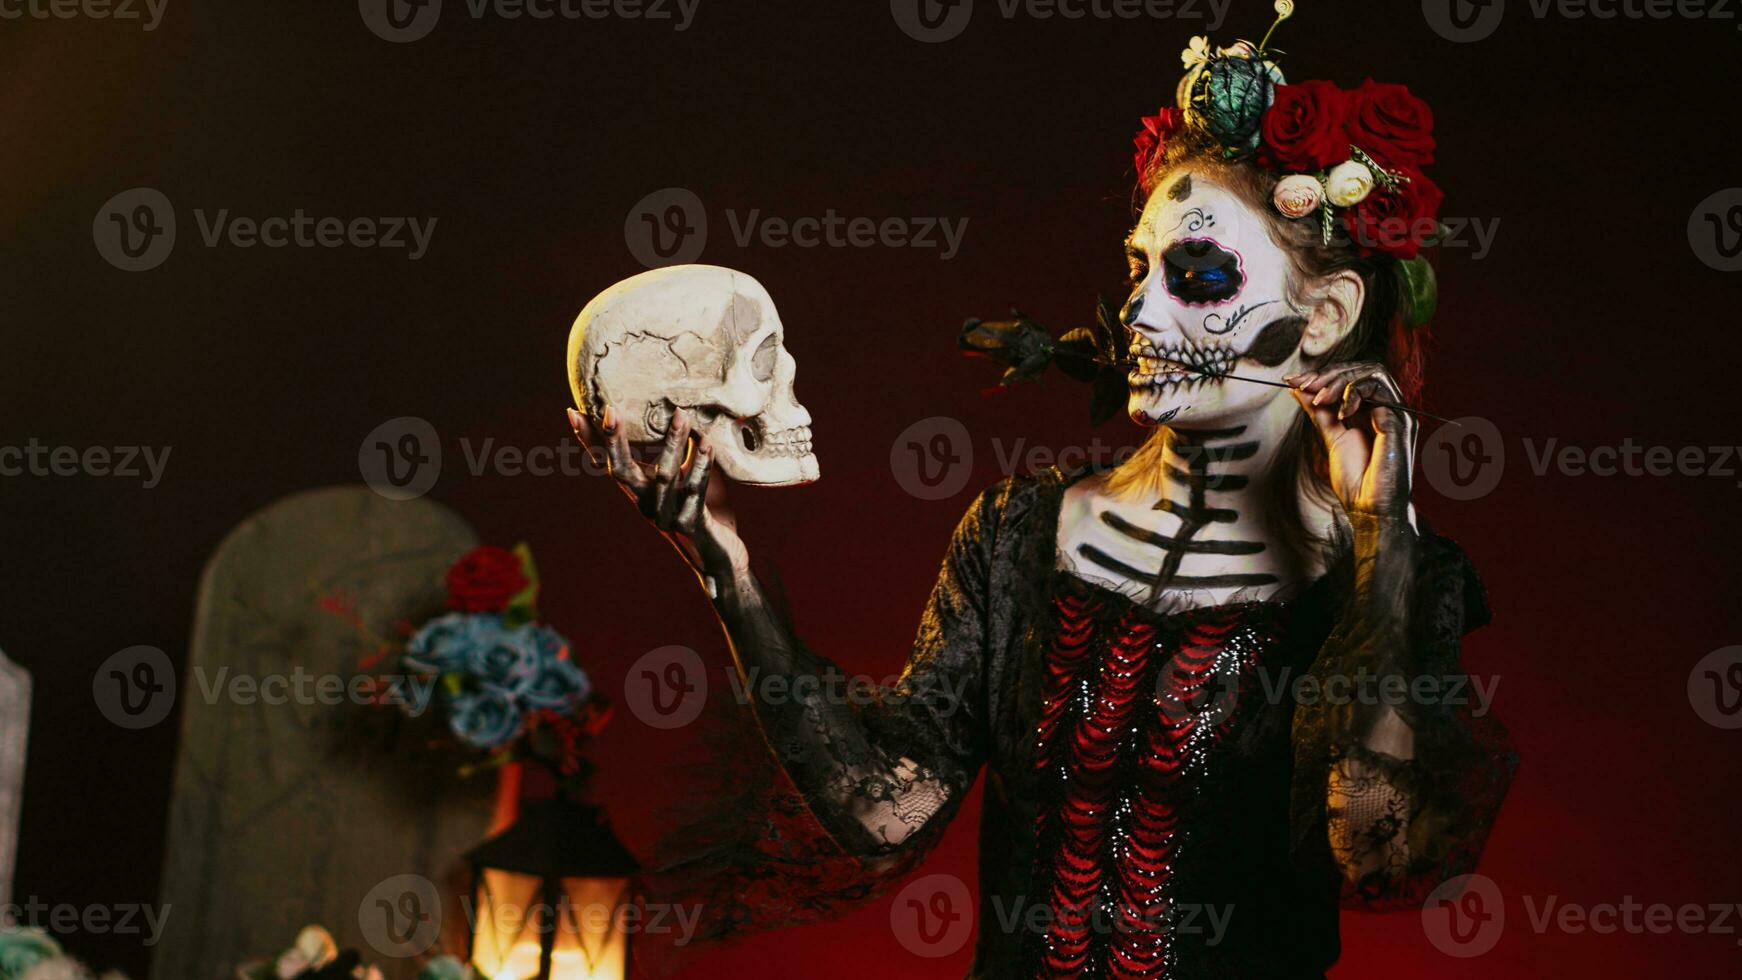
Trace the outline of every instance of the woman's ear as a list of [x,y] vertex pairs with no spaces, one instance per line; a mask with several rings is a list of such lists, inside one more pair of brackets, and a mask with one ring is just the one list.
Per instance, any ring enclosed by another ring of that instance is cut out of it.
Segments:
[[1344,270],[1335,274],[1322,284],[1302,339],[1301,350],[1303,355],[1310,358],[1321,357],[1333,350],[1354,328],[1359,319],[1364,303],[1365,293],[1365,281],[1353,271]]

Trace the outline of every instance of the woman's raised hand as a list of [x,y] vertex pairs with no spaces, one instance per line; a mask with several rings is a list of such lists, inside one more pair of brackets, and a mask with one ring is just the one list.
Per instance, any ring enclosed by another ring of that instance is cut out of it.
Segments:
[[712,449],[701,435],[692,436],[691,419],[680,409],[674,415],[656,462],[650,464],[637,460],[613,408],[605,406],[598,425],[573,408],[567,411],[572,430],[590,453],[602,454],[617,485],[635,504],[638,510],[674,545],[705,582],[734,576],[748,567],[747,551],[724,499],[724,481],[711,480]]
[[1329,455],[1331,484],[1347,512],[1402,518],[1409,511],[1417,422],[1413,415],[1373,404],[1374,398],[1402,405],[1402,391],[1382,364],[1354,362],[1335,365],[1322,372],[1305,372],[1283,379],[1294,388],[1291,393],[1309,414],[1325,443]]

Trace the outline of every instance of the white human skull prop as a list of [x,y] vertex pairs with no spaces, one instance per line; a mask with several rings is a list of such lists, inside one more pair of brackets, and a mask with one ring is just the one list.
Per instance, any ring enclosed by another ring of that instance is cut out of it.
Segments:
[[703,265],[678,265],[648,271],[615,284],[590,301],[575,320],[569,338],[567,362],[576,405],[596,423],[610,404],[632,444],[646,445],[663,441],[675,411],[683,408],[712,447],[717,466],[736,482],[772,486],[808,483],[819,479],[819,463],[811,448],[810,415],[794,395],[795,360],[784,346],[784,330],[768,292],[751,276],[730,269]]

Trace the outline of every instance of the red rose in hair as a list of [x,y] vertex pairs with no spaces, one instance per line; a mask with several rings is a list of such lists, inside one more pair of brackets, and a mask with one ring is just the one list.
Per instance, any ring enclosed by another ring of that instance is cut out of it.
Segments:
[[1183,112],[1177,108],[1164,107],[1159,110],[1157,115],[1145,117],[1141,120],[1144,127],[1134,137],[1136,171],[1141,182],[1151,162],[1165,152],[1167,141],[1177,134],[1184,124]]
[[1276,169],[1288,172],[1314,172],[1350,160],[1350,143],[1345,124],[1351,109],[1351,96],[1330,82],[1314,80],[1297,84],[1276,86],[1274,102],[1262,119],[1262,136],[1267,162]]
[[1436,141],[1433,134],[1434,120],[1431,108],[1403,85],[1378,83],[1370,79],[1353,93],[1353,103],[1348,122],[1348,140],[1372,155],[1380,162],[1390,167],[1418,167],[1433,163]]
[[519,557],[508,549],[492,546],[481,546],[465,555],[447,571],[448,607],[466,612],[498,612],[506,607],[510,599],[524,589],[529,583],[522,569]]
[[1444,196],[1440,188],[1416,168],[1406,167],[1399,174],[1410,179],[1393,190],[1376,189],[1361,203],[1345,210],[1343,216],[1346,227],[1363,254],[1383,254],[1406,260],[1415,258],[1424,244],[1438,232],[1437,216]]

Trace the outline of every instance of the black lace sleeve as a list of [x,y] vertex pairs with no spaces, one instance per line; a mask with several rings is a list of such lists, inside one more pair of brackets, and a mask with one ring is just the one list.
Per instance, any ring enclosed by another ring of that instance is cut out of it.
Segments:
[[1486,594],[1468,558],[1455,543],[1429,533],[1417,534],[1407,522],[1354,514],[1345,608],[1310,670],[1323,697],[1297,705],[1294,726],[1296,768],[1293,795],[1293,832],[1297,859],[1328,851],[1344,878],[1344,905],[1372,910],[1417,908],[1438,883],[1474,869],[1518,761],[1504,729],[1481,701],[1459,663],[1461,637],[1489,621]]
[[913,651],[897,683],[884,687],[855,686],[837,665],[806,648],[752,575],[720,586],[716,602],[746,691],[779,693],[712,711],[705,752],[709,778],[693,784],[694,794],[709,796],[689,806],[680,830],[663,841],[660,870],[649,878],[650,900],[695,907],[702,918],[697,938],[710,942],[742,933],[821,919],[872,898],[915,866],[936,841],[974,781],[986,755],[983,688],[987,622],[987,587],[998,509],[995,489],[975,501],[955,532],[921,621]]

